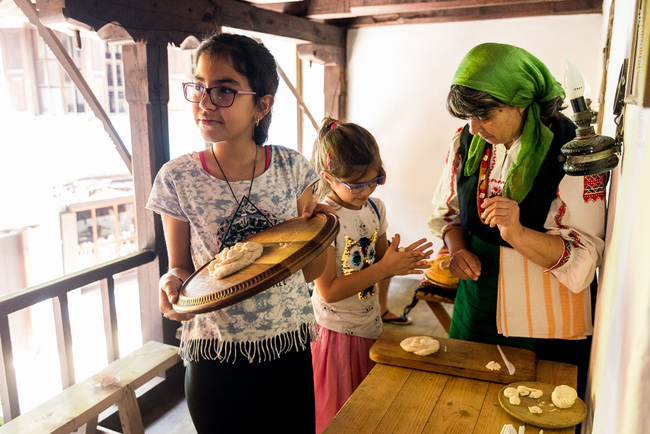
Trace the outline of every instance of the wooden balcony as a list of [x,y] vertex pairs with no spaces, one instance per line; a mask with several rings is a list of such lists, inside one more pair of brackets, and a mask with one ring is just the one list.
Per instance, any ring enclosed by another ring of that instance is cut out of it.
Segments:
[[[156,253],[150,250],[143,250],[43,284],[21,290],[0,298],[0,374],[2,378],[0,382],[0,395],[5,423],[22,414],[19,402],[19,385],[16,380],[16,373],[14,363],[14,347],[12,343],[12,336],[20,333],[27,323],[14,321],[10,327],[10,315],[30,308],[45,301],[51,301],[60,370],[60,379],[62,390],[76,384],[70,309],[68,296],[72,291],[98,282],[101,295],[101,308],[103,319],[104,336],[96,336],[98,345],[105,341],[107,359],[106,366],[120,358],[120,352],[114,276],[137,268],[156,260]],[[182,382],[182,366],[178,365],[171,369],[177,370],[175,375],[168,370],[168,382],[159,377],[142,386],[138,392],[143,422],[148,424],[155,420],[176,404],[183,401]],[[106,426],[115,425],[115,416],[109,411],[104,413]],[[147,391],[156,388],[157,392],[145,397]],[[117,421],[117,429],[121,424]]]

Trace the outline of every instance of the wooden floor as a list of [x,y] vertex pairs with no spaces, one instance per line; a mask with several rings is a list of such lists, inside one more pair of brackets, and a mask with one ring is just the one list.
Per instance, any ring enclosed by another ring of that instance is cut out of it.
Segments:
[[[195,434],[196,432],[192,424],[185,401],[181,395],[173,407],[155,420],[147,425],[145,430],[147,434]],[[396,325],[388,323],[384,325],[386,330],[396,330],[407,331],[418,335],[422,334],[426,335],[446,337],[446,333],[424,301],[419,301],[411,311],[409,315],[412,319],[412,323],[408,325]],[[404,307],[412,302],[414,291],[418,286],[419,280],[412,277],[397,277],[392,279],[389,295],[389,307],[393,312],[402,314]],[[445,305],[451,315],[452,305]],[[143,419],[148,419],[144,414]]]

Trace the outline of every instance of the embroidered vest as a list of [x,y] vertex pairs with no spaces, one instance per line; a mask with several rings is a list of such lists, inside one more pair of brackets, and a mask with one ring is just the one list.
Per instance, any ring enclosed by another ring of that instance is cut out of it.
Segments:
[[[520,221],[523,226],[545,233],[544,225],[552,202],[555,198],[559,184],[565,174],[562,168],[563,162],[560,147],[575,137],[575,125],[565,116],[553,122],[550,130],[555,134],[550,148],[530,191],[520,204]],[[465,176],[464,169],[470,144],[473,136],[469,132],[469,125],[465,125],[461,133],[460,142],[460,148],[462,163],[459,171],[457,184],[462,226],[472,234],[484,241],[496,245],[510,246],[503,241],[497,227],[491,228],[481,222],[477,206],[478,170],[470,176]],[[486,143],[486,149],[492,149],[492,144]]]

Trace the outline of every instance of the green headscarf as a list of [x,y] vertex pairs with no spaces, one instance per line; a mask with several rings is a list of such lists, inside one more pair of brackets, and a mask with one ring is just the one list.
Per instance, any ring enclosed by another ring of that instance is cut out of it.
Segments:
[[[498,100],[515,107],[527,108],[527,115],[522,133],[520,149],[506,177],[503,190],[503,196],[521,203],[528,193],[547,153],[553,138],[553,133],[541,122],[539,103],[565,96],[564,90],[541,61],[525,50],[511,45],[492,43],[485,43],[472,48],[461,62],[454,76],[452,84],[460,85],[473,89],[486,92]],[[472,139],[467,162],[465,166],[465,175],[469,176],[478,170],[486,142],[477,134]]]

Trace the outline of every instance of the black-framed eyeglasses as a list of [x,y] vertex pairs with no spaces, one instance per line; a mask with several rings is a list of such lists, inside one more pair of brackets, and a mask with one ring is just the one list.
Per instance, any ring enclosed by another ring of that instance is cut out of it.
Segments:
[[349,189],[351,194],[358,194],[364,191],[366,187],[373,189],[380,185],[385,184],[386,178],[386,174],[384,170],[382,170],[379,176],[367,182],[356,184],[349,184],[344,181],[333,175],[332,175],[336,180],[344,185]]
[[206,87],[200,84],[188,82],[183,84],[183,90],[184,96],[189,102],[196,103],[201,102],[206,93],[209,97],[211,103],[217,107],[229,107],[233,105],[235,98],[237,94],[253,95],[257,92],[247,91],[241,91],[222,86]]

